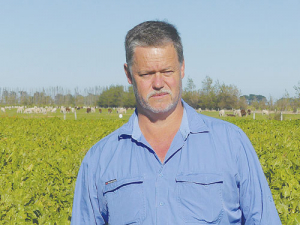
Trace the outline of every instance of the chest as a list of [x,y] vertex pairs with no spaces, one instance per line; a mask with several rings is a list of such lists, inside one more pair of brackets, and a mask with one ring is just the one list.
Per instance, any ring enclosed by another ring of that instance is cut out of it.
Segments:
[[163,164],[164,161],[168,151],[170,148],[172,141],[173,140],[157,140],[159,141],[154,140],[153,141],[149,141],[151,142],[149,143],[159,159]]
[[[194,223],[200,221],[207,223],[216,223],[220,218],[224,209],[222,204],[223,200],[223,192],[228,193],[234,186],[235,182],[232,176],[224,177],[224,174],[234,173],[234,171],[228,172],[229,168],[223,162],[230,161],[230,157],[226,154],[222,155],[222,148],[216,148],[209,138],[198,138],[194,139],[189,139],[182,142],[178,140],[168,145],[161,145],[170,150],[163,164],[159,162],[152,151],[146,147],[133,147],[124,155],[117,157],[110,161],[111,165],[119,165],[107,169],[108,173],[103,174],[101,178],[112,182],[104,186],[104,193],[99,193],[105,197],[110,215],[115,215],[111,217],[111,224],[118,224],[119,221],[112,221],[117,218],[122,218],[122,221],[130,222],[135,221],[147,221],[151,224],[156,224],[156,221],[162,221],[167,220],[163,224],[181,223]],[[238,197],[233,201],[238,206]]]

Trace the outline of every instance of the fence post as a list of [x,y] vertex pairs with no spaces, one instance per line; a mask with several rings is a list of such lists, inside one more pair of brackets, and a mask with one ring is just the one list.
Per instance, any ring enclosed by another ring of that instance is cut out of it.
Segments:
[[281,111],[280,114],[280,120],[283,121],[283,116]]
[[77,120],[76,108],[74,112],[75,116],[75,120]]
[[253,112],[253,118],[255,121],[255,112]]

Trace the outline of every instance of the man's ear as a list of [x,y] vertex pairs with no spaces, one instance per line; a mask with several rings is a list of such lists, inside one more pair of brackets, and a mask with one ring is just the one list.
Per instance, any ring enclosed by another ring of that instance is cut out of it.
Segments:
[[124,66],[124,70],[127,77],[128,83],[131,84],[132,84],[132,78],[130,70],[128,65],[125,63]]
[[181,79],[183,79],[185,75],[185,61],[183,60],[181,67]]

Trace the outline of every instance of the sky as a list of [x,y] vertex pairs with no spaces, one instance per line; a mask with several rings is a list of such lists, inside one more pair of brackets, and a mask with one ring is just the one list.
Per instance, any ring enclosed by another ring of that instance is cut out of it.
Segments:
[[72,0],[12,0],[8,1],[0,0],[0,88],[40,89],[58,86],[72,90],[76,88],[83,89],[97,86],[104,87],[112,85],[120,85],[129,86],[123,68],[125,61],[124,41],[127,31],[142,22],[149,20],[163,20],[173,24],[177,27],[182,39],[186,68],[183,83],[184,88],[188,77],[192,79],[198,90],[202,87],[202,82],[207,76],[226,85],[234,85],[240,90],[242,95],[256,94],[275,99],[279,99],[287,94],[293,98],[296,94],[294,87],[300,85],[300,38],[300,1],[258,0],[245,1],[237,0],[164,0],[125,0],[117,0],[111,1],[105,0],[92,0],[86,1]]

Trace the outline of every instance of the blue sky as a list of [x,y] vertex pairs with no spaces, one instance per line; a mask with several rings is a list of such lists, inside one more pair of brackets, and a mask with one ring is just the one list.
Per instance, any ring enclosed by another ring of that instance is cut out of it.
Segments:
[[192,78],[198,90],[206,76],[211,77],[214,81],[218,80],[222,83],[235,85],[241,90],[242,94],[259,94],[276,99],[281,98],[287,91],[291,97],[295,96],[294,87],[300,80],[300,1],[282,1],[274,0],[270,1],[206,0],[168,0],[164,1],[158,0],[145,1],[121,0],[108,1],[96,0],[87,1],[69,0],[27,0],[11,1],[0,0],[0,87],[19,88],[44,88],[60,86],[72,90],[76,87],[83,88],[98,86],[121,85],[128,85],[122,66],[125,61],[124,40],[127,31],[139,23],[148,20],[166,20],[177,27],[182,37],[186,67],[186,76],[182,84],[186,85],[187,77]]

